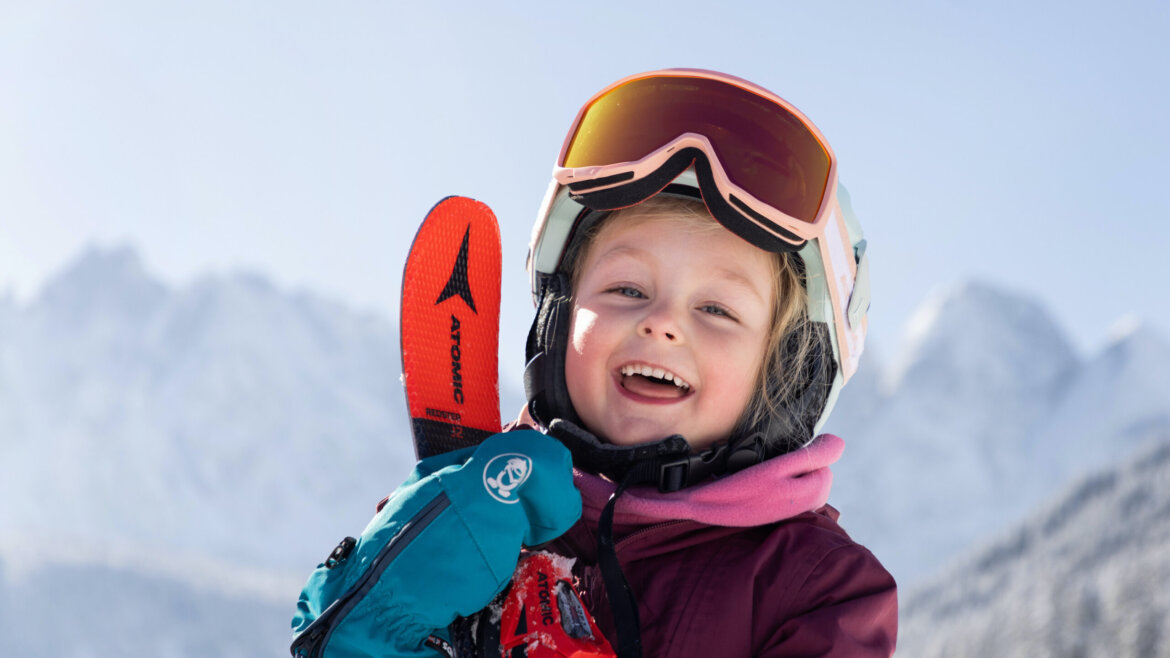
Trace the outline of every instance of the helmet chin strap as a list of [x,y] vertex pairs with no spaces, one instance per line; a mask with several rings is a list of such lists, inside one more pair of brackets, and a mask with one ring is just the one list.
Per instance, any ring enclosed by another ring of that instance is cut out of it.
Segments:
[[562,442],[570,451],[575,466],[584,470],[605,475],[613,480],[627,485],[640,484],[655,484],[661,492],[668,493],[696,484],[711,477],[733,473],[761,462],[766,458],[763,436],[758,433],[736,437],[729,441],[718,443],[700,452],[693,452],[689,443],[680,435],[673,435],[657,441],[630,446],[619,446],[601,442],[596,436],[571,421],[556,418],[548,425],[548,433]]

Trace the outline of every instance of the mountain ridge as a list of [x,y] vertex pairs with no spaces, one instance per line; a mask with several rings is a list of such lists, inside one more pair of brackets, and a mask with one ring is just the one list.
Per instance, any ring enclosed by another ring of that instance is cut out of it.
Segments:
[[[1170,409],[1170,351],[1153,348],[1166,342],[1149,327],[1123,332],[1096,354],[1079,357],[1043,304],[1033,297],[976,283],[938,289],[918,310],[890,366],[878,363],[876,398],[849,397],[848,386],[826,428],[847,438],[846,454],[834,468],[836,477],[830,501],[841,510],[844,527],[882,559],[901,582],[910,585],[985,533],[1002,529],[1075,477],[1120,458],[1137,446],[1130,438],[1134,422],[1158,431]],[[1128,401],[1124,414],[1103,417],[1088,401],[1106,399]],[[1069,449],[1070,428],[1078,428],[1077,449]],[[1147,364],[1135,371],[1151,376],[1134,378],[1135,361]],[[1111,455],[1107,446],[1118,446]]]
[[[29,535],[65,538],[60,519],[67,518],[69,535],[81,548],[72,573],[108,585],[133,572],[141,593],[152,581],[175,597],[203,595],[175,573],[219,568],[264,581],[285,573],[307,573],[343,536],[359,533],[379,499],[400,483],[414,463],[399,372],[397,323],[375,313],[360,312],[322,296],[282,289],[258,273],[205,276],[184,287],[155,282],[134,250],[89,253],[28,305],[0,304],[0,495],[18,503],[0,508],[0,549]],[[974,282],[936,294],[919,333],[892,353],[905,372],[891,377],[880,346],[872,346],[825,428],[847,439],[830,502],[841,510],[843,527],[869,548],[910,588],[977,542],[1003,530],[1086,471],[1117,460],[1170,425],[1170,350],[1156,329],[1132,322],[1099,352],[1083,357],[1072,351],[1060,327],[1034,297]],[[1093,421],[1094,405],[1112,405],[1110,395],[1126,402],[1123,413]],[[134,572],[133,551],[162,556],[155,566]],[[51,552],[36,572],[48,576],[65,557]],[[69,306],[99,282],[100,300]],[[240,595],[261,608],[273,602],[260,591]],[[8,575],[0,588],[23,587]],[[130,558],[102,561],[111,551]],[[296,601],[289,578],[289,607]]]

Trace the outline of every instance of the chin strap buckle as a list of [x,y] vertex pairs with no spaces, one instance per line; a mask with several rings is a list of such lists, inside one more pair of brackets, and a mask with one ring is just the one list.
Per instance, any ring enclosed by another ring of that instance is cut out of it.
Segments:
[[725,464],[728,447],[727,443],[720,443],[702,452],[673,459],[664,462],[659,466],[658,483],[659,491],[665,493],[673,492],[694,484],[708,477],[717,471],[718,466]]
[[673,492],[692,485],[714,475],[730,474],[761,462],[765,456],[762,435],[755,434],[732,444],[721,442],[699,453],[660,462],[658,469],[658,487],[660,492],[666,493]]
[[665,493],[677,491],[686,486],[688,480],[690,456],[688,457],[661,464],[659,469],[658,486],[659,491]]

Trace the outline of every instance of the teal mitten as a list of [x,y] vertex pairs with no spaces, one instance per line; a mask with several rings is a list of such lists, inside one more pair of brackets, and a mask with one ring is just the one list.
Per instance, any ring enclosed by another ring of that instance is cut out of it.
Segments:
[[486,606],[508,584],[523,546],[535,546],[554,539],[573,525],[580,515],[581,499],[573,483],[570,453],[559,442],[536,431],[524,430],[490,436],[481,445],[421,460],[412,474],[392,495],[355,542],[344,540],[331,557],[314,571],[302,592],[292,624],[295,635],[291,650],[295,657],[428,656],[424,643],[430,634]]

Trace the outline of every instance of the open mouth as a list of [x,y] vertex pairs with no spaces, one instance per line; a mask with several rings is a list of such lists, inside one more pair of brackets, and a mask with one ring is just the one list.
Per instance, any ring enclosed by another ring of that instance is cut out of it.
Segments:
[[641,396],[662,399],[681,398],[691,393],[691,385],[679,376],[665,369],[642,364],[630,364],[624,366],[620,369],[621,379],[621,386],[628,391]]

